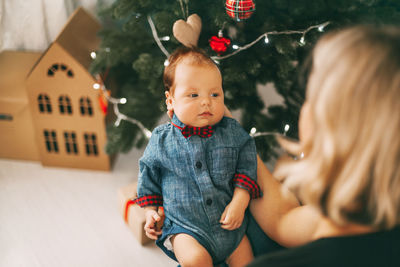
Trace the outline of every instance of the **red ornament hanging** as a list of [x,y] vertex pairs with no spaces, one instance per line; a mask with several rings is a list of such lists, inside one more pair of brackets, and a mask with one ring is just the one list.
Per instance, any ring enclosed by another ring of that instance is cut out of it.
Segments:
[[[101,110],[104,115],[108,114],[107,113],[108,107],[108,101],[104,93],[101,91],[98,97],[99,105]],[[110,95],[109,91],[107,91],[107,94]]]
[[226,4],[225,6],[227,14],[238,21],[250,18],[250,17],[254,12],[256,10],[254,1],[252,0],[226,0]]
[[221,29],[218,33],[218,37],[216,36],[212,36],[209,40],[210,47],[211,47],[213,51],[220,55],[225,52],[231,43],[231,40],[227,38],[224,38]]
[[105,81],[108,75],[109,69],[107,69],[104,74],[105,75],[99,75],[101,74],[96,75],[97,84],[99,87],[95,88],[99,90],[98,98],[99,106],[104,116],[105,115],[107,114],[108,106],[108,99],[110,96],[111,95],[110,90],[108,90],[102,91],[104,90],[100,88],[104,86],[104,81]]

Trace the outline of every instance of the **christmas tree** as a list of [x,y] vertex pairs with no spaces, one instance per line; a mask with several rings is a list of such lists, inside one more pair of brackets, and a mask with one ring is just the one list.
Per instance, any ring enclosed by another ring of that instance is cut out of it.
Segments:
[[[102,39],[101,46],[92,65],[92,73],[102,75],[106,88],[113,83],[117,89],[112,93],[113,97],[126,99],[126,104],[118,104],[119,112],[136,120],[146,128],[152,130],[166,111],[162,78],[166,53],[170,53],[182,44],[172,35],[173,23],[180,19],[186,20],[192,14],[198,14],[203,22],[198,45],[217,61],[223,77],[223,86],[225,93],[225,102],[230,110],[241,110],[240,123],[248,131],[285,133],[288,137],[297,138],[297,124],[299,111],[304,99],[306,74],[301,71],[303,63],[318,38],[325,32],[360,23],[380,25],[400,23],[400,0],[270,0],[266,1],[198,0],[170,0],[166,1],[146,0],[116,0],[112,6],[100,13],[104,27],[100,34]],[[109,125],[107,153],[128,152],[133,146],[140,147],[147,143],[145,132],[138,125],[120,117],[115,124]],[[257,91],[257,86],[272,82],[276,90],[284,99],[283,105],[266,108]],[[272,136],[255,137],[258,152],[264,160],[275,156],[276,139]],[[230,44],[225,52],[215,52],[210,46],[210,38],[229,38]]]

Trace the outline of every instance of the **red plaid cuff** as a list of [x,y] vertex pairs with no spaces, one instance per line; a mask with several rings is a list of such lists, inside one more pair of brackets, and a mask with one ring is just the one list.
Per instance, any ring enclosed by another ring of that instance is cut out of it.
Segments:
[[163,197],[159,195],[146,195],[148,196],[138,197],[133,201],[141,207],[152,206],[162,206],[163,204]]
[[259,185],[253,180],[247,176],[243,174],[235,174],[234,179],[233,177],[233,182],[235,186],[235,187],[239,187],[247,190],[249,193],[251,197],[251,199],[255,199],[261,197],[261,193]]

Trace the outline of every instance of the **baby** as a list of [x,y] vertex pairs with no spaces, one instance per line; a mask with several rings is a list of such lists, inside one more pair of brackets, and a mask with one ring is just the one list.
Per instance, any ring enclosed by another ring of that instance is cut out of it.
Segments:
[[[198,49],[185,47],[177,50],[169,57],[169,64],[164,71],[164,80],[167,109],[174,112],[171,123],[161,125],[155,129],[143,156],[139,162],[140,168],[137,203],[146,210],[146,220],[145,231],[150,238],[157,239],[156,243],[169,256],[184,266],[214,266],[226,261],[231,266],[244,266],[252,260],[253,255],[249,241],[245,234],[248,219],[245,213],[251,198],[260,197],[260,189],[256,182],[257,166],[256,150],[254,141],[235,120],[224,116],[225,107],[221,73],[216,65],[205,53]],[[157,229],[156,224],[162,219],[157,210],[162,205],[166,215],[162,230]]]

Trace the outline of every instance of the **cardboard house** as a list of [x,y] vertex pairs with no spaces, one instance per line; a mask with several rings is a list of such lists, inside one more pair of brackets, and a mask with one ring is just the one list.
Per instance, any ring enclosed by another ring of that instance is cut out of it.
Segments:
[[[92,60],[91,53],[97,50],[100,40],[96,35],[101,26],[95,19],[82,8],[78,8],[72,15],[56,39],[41,56],[34,59],[26,54],[23,60],[36,60],[25,78],[25,92],[27,96],[31,120],[29,125],[27,114],[24,121],[17,120],[16,106],[12,109],[0,110],[0,114],[5,118],[0,123],[9,123],[7,131],[11,133],[13,128],[19,134],[14,134],[15,139],[8,141],[2,138],[0,142],[8,142],[1,145],[1,156],[24,159],[38,159],[44,166],[52,166],[101,170],[111,170],[110,156],[105,153],[104,148],[106,141],[106,126],[105,115],[100,105],[101,90],[95,90],[93,86],[97,81],[88,71]],[[25,138],[29,139],[30,145],[28,149],[37,150],[28,158],[24,155],[24,145],[18,148],[4,149],[8,143],[12,144],[20,142]],[[19,151],[11,156],[10,150]],[[0,62],[0,66],[7,68],[4,62]],[[12,117],[11,121],[7,119],[10,113]],[[17,125],[25,125],[19,129]],[[34,126],[27,131],[30,125]],[[2,125],[1,132],[4,130]]]
[[39,161],[39,156],[34,135],[34,127],[30,110],[28,97],[25,85],[25,80],[27,75],[34,64],[40,57],[42,53],[9,51],[5,51],[0,54],[0,157],[5,158],[29,160]]

